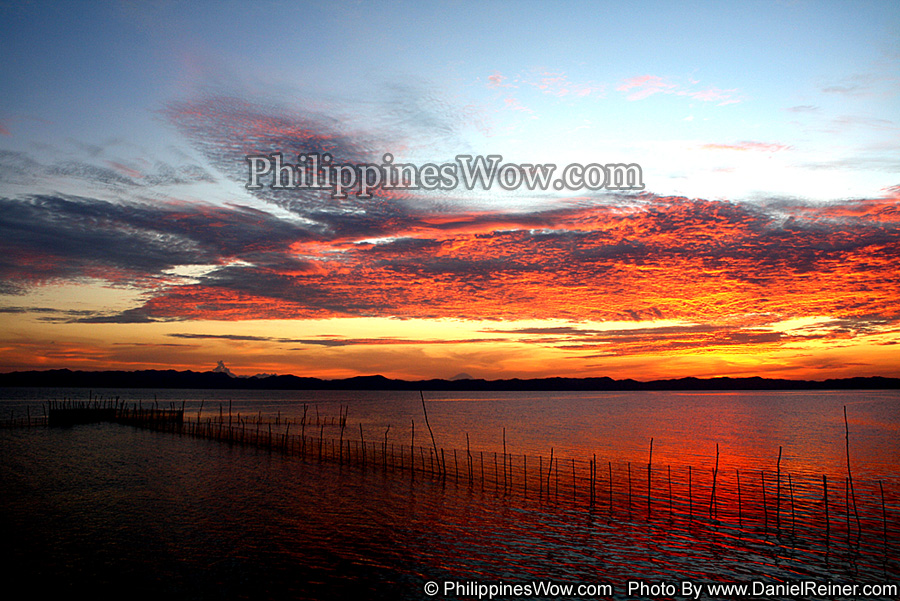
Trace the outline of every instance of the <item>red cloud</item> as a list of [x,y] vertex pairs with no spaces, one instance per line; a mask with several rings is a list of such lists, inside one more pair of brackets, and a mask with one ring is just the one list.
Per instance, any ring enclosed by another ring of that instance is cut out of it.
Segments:
[[241,319],[347,316],[447,317],[481,319],[561,319],[586,320],[659,319],[714,320],[762,312],[786,317],[878,315],[900,317],[900,280],[895,276],[900,247],[896,203],[863,213],[855,205],[794,209],[775,214],[748,205],[666,198],[630,207],[591,207],[530,216],[498,218],[492,223],[477,215],[451,223],[435,218],[380,244],[294,243],[291,248],[317,267],[302,273],[280,273],[250,265],[224,267],[197,285],[173,287],[143,307],[149,315],[164,318]]

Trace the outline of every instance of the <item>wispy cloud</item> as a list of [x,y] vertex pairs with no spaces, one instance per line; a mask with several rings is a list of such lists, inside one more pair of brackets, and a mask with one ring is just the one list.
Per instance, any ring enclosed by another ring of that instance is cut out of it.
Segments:
[[511,83],[507,83],[507,77],[503,75],[498,72],[494,72],[494,73],[487,77],[487,86],[490,88],[512,88],[517,87]]
[[430,339],[414,339],[390,337],[368,338],[349,338],[341,336],[322,336],[304,339],[245,335],[211,334],[172,333],[167,336],[185,339],[213,339],[238,342],[260,342],[284,344],[297,344],[307,346],[346,347],[347,346],[385,346],[410,345],[414,346],[429,345],[451,345],[462,344],[495,343],[504,339],[500,338],[477,338],[455,339],[436,338]]
[[676,85],[667,81],[661,77],[652,75],[643,75],[626,80],[617,86],[616,90],[622,92],[626,92],[628,100],[641,100],[657,93],[672,93],[676,91],[677,87]]
[[792,149],[792,147],[784,144],[753,141],[743,141],[731,144],[715,143],[704,144],[701,148],[708,150],[725,150],[770,152],[768,153],[783,151]]
[[742,101],[736,89],[723,89],[712,87],[696,89],[693,82],[686,86],[663,77],[649,74],[626,79],[616,87],[617,91],[627,93],[626,98],[631,101],[636,101],[645,99],[656,94],[668,94],[687,97],[704,102],[714,102],[721,106],[737,103]]
[[83,189],[86,183],[92,190],[110,190],[116,192],[132,192],[196,183],[215,183],[215,178],[206,169],[192,162],[175,165],[159,160],[152,163],[144,161],[139,165],[120,160],[100,159],[102,152],[98,146],[97,155],[85,151],[82,158],[75,160],[61,160],[44,163],[23,152],[0,150],[0,181],[21,185],[28,185],[34,190],[57,190],[60,182],[80,184]]
[[686,96],[704,102],[715,102],[719,106],[723,106],[740,102],[741,100],[737,95],[737,89],[730,89],[709,88],[695,91],[687,90],[677,90],[676,95]]
[[542,72],[537,75],[537,81],[529,81],[530,84],[543,93],[561,98],[574,97],[578,98],[591,97],[602,97],[606,88],[601,84],[586,81],[580,82],[572,81],[566,73],[562,72]]
[[856,337],[888,332],[900,324],[900,317],[893,319],[870,317],[831,320],[785,330],[778,330],[780,315],[770,314],[765,316],[750,316],[745,320],[714,321],[705,323],[690,323],[675,325],[620,328],[602,330],[569,326],[539,328],[489,329],[485,331],[520,335],[536,344],[567,351],[588,352],[594,356],[662,355],[692,351],[742,353],[751,353],[803,345],[814,340],[846,340]]
[[862,127],[880,130],[895,130],[900,129],[896,123],[891,120],[857,115],[841,115],[831,120],[831,124],[840,130],[850,127]]
[[789,107],[785,110],[796,113],[812,113],[817,112],[821,109],[817,106],[813,105],[797,105],[795,106]]
[[896,87],[897,79],[896,75],[879,74],[868,72],[853,74],[828,84],[821,86],[820,90],[824,93],[859,97],[877,94],[884,87]]

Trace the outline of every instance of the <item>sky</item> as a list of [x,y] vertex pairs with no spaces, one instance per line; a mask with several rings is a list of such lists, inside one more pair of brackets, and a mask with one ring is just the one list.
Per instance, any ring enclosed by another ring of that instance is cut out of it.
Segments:
[[[900,3],[761,1],[747,2],[453,2],[259,2],[0,2],[0,370],[212,369],[221,360],[236,374],[280,373],[333,378],[375,374],[407,379],[607,376],[643,380],[676,377],[754,376],[817,379],[900,373]],[[555,165],[555,179],[568,165],[595,166],[590,186],[464,185],[376,187],[370,194],[298,187],[260,172],[260,187],[250,187],[251,156],[273,159],[277,152],[288,167],[327,153],[337,165],[461,166],[459,157],[499,156],[498,165]],[[607,164],[639,167],[632,189],[615,189]]]

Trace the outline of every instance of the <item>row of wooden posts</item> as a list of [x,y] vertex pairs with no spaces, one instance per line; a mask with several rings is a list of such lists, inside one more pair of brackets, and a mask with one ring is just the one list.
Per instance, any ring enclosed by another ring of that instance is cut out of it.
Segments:
[[[827,543],[846,536],[848,543],[879,531],[885,554],[898,543],[898,499],[887,502],[882,481],[862,485],[854,482],[849,459],[849,429],[845,412],[847,467],[843,495],[837,495],[824,474],[817,486],[815,478],[781,474],[781,446],[773,473],[758,469],[758,484],[753,484],[754,471],[734,469],[736,487],[725,489],[720,472],[718,444],[710,485],[703,487],[703,474],[692,467],[676,468],[678,494],[674,491],[671,465],[663,471],[653,465],[653,438],[646,466],[646,485],[636,492],[638,481],[629,462],[616,464],[616,472],[626,471],[616,479],[612,460],[604,467],[594,454],[589,460],[561,459],[551,447],[548,461],[545,457],[507,454],[505,428],[502,434],[502,453],[473,452],[466,433],[466,449],[445,451],[436,444],[423,397],[423,410],[432,446],[416,446],[415,421],[411,421],[410,445],[389,442],[390,425],[379,440],[367,440],[359,423],[359,439],[345,437],[349,407],[341,406],[338,418],[324,418],[304,405],[300,420],[282,419],[280,413],[272,420],[264,421],[260,412],[250,416],[232,415],[230,402],[227,415],[220,403],[218,413],[204,417],[202,402],[194,420],[185,414],[184,406],[128,405],[117,400],[48,403],[46,416],[50,424],[79,423],[89,413],[110,421],[280,452],[306,460],[325,461],[410,474],[410,478],[425,477],[442,484],[450,482],[508,497],[516,496],[548,503],[569,503],[615,517],[699,521],[769,534],[808,537],[815,533]],[[338,438],[325,438],[325,428],[339,427]],[[654,496],[654,480],[661,481],[664,493]],[[788,516],[782,502],[790,505],[790,529],[781,519]],[[636,510],[643,497],[646,501],[646,512]],[[569,470],[571,474],[571,497],[566,490]],[[833,504],[843,496],[843,507]]]
[[[675,469],[682,472],[673,487],[672,467],[653,466],[653,439],[646,467],[646,484],[640,484],[630,462],[602,465],[595,455],[587,460],[561,459],[551,447],[549,457],[507,454],[505,428],[502,436],[503,452],[472,451],[467,433],[465,450],[438,448],[429,425],[431,447],[416,445],[415,421],[411,422],[410,445],[389,442],[390,425],[377,440],[367,440],[360,423],[358,439],[347,435],[347,408],[342,406],[337,419],[312,419],[307,405],[300,420],[262,420],[260,416],[225,415],[220,405],[219,415],[203,418],[201,408],[194,420],[186,415],[183,423],[151,421],[139,425],[240,445],[251,446],[311,460],[406,473],[412,478],[425,477],[442,484],[452,483],[509,497],[514,496],[550,503],[568,503],[614,517],[695,521],[793,538],[817,536],[827,544],[845,536],[848,542],[877,538],[886,552],[897,545],[897,499],[887,502],[882,480],[859,487],[849,470],[843,481],[843,495],[838,495],[826,475],[817,476],[782,474],[780,446],[774,472],[735,469],[732,487],[726,489],[720,469],[718,444],[710,483],[704,484],[704,474],[690,466]],[[333,424],[340,429],[337,437],[325,437],[325,428]],[[645,499],[646,511],[637,510]],[[847,447],[849,459],[849,435],[847,431]]]

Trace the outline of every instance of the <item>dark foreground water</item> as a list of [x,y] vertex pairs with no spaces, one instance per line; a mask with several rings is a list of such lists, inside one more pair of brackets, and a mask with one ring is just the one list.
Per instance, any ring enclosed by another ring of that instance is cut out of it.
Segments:
[[[32,596],[86,594],[94,598],[159,599],[428,599],[424,587],[429,580],[439,583],[441,599],[477,598],[470,583],[612,585],[614,598],[673,598],[666,594],[627,595],[628,581],[675,584],[680,597],[682,580],[697,584],[805,581],[858,584],[900,583],[895,532],[890,532],[887,547],[877,535],[861,542],[836,536],[825,546],[804,544],[802,538],[747,531],[721,526],[617,515],[531,499],[506,499],[489,491],[400,474],[281,456],[267,451],[108,424],[56,429],[37,428],[0,431],[0,518],[4,548],[3,581],[23,583]],[[402,419],[406,416],[375,416],[372,409],[350,403],[350,422],[356,410],[371,428],[378,419]],[[898,456],[876,456],[876,467],[895,465],[888,482],[896,478]],[[894,529],[900,508],[890,487],[887,508]],[[895,399],[876,396],[882,414],[896,410]],[[471,588],[443,595],[447,581],[469,584]],[[541,595],[531,598],[597,598],[585,594]],[[486,409],[458,402],[463,422],[467,413]],[[446,429],[447,410],[435,409],[437,423]],[[513,400],[506,398],[497,408],[506,413]],[[760,599],[787,595],[763,594]]]

